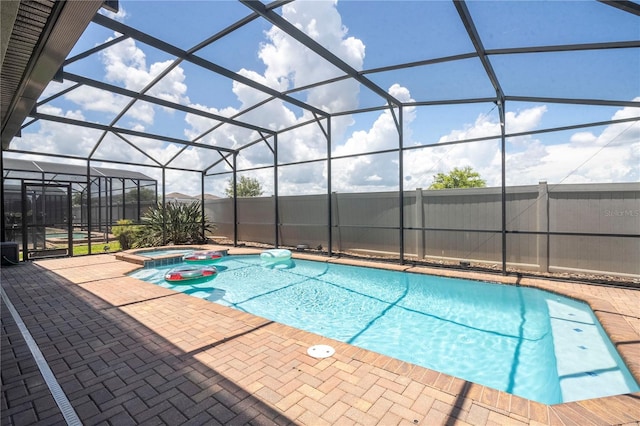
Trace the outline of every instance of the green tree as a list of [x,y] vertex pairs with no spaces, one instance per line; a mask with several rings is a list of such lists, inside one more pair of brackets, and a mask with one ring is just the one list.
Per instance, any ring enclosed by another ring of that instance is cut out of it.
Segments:
[[471,166],[466,166],[460,169],[456,167],[447,174],[443,173],[439,173],[434,176],[434,182],[429,187],[429,189],[469,188],[486,187],[486,181],[481,178],[479,173],[473,170]]
[[[149,201],[156,201],[156,192],[149,188],[142,187],[140,190],[140,202]],[[134,188],[126,193],[125,198],[127,202],[137,202],[138,196],[138,188]]]
[[[140,202],[151,201],[156,201],[156,193],[153,189],[142,187],[140,190]],[[87,198],[87,192],[85,188],[81,191],[77,191],[72,194],[72,201],[73,205],[77,206],[82,204],[86,204]],[[137,202],[138,196],[138,188],[133,188],[125,194],[125,198],[128,203],[132,203]],[[112,203],[121,202],[122,200],[122,194],[115,194],[112,198]],[[97,193],[93,193],[94,201],[97,197]]]
[[77,191],[72,193],[72,203],[74,206],[78,206],[83,204],[84,201],[85,205],[87,200],[87,195],[86,190],[81,190],[83,191]]
[[[259,196],[263,194],[262,188],[260,182],[255,178],[241,176],[237,182],[237,197],[255,197]],[[227,186],[225,190],[225,194],[229,197],[233,197],[233,183],[232,179],[227,181]]]

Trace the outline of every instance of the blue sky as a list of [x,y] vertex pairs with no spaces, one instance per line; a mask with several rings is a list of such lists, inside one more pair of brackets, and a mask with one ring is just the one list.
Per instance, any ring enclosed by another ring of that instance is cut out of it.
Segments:
[[[473,52],[473,47],[451,1],[347,1],[297,1],[280,8],[277,12],[358,71]],[[543,179],[553,183],[640,181],[640,123],[636,122],[511,138],[507,146],[508,185],[534,184]],[[595,1],[471,1],[467,4],[486,49],[640,40],[638,17]],[[611,50],[490,56],[506,95],[640,101],[640,48]],[[274,89],[287,90],[337,76],[341,73],[260,18],[197,52],[198,56]],[[390,113],[378,111],[335,118],[332,123],[333,155],[363,154],[333,165],[332,189],[339,192],[393,190],[399,187],[397,155],[370,155],[366,153],[398,147],[397,134]],[[115,19],[186,50],[252,12],[236,1],[120,1],[121,10]],[[369,79],[404,102],[491,97],[495,94],[478,58],[366,75]],[[458,105],[405,108],[404,147],[500,135],[499,113],[493,102]],[[261,93],[184,61],[148,93],[154,96],[221,115],[231,116],[265,98]],[[175,60],[172,56],[130,39],[68,66],[64,70],[132,90],[139,90]],[[406,151],[402,179],[406,189],[428,186],[436,173],[467,165],[476,168],[491,186],[500,184],[499,139],[464,145],[448,145]],[[548,103],[508,102],[506,132],[518,132],[619,118],[640,117],[640,108],[602,107]],[[116,126],[192,140],[210,129],[214,121],[138,101],[118,122]],[[109,124],[129,99],[83,87],[38,108],[41,112]],[[11,147],[28,150],[35,145],[50,152],[89,154],[101,132],[65,129],[54,123],[34,123]],[[354,82],[343,82],[291,95],[301,101],[332,112],[384,105],[385,100]],[[281,162],[323,158],[327,145],[317,124],[279,135]],[[278,186],[281,194],[326,192],[326,162],[282,168]],[[237,119],[278,130],[309,119],[311,114],[278,99]],[[256,138],[252,131],[226,126],[201,138],[201,142],[234,149]],[[109,134],[97,149],[95,158],[142,159],[142,155],[114,136]],[[213,164],[220,157],[205,150],[188,149],[170,164],[199,169]],[[111,31],[92,23],[69,57],[118,36]],[[178,152],[179,146],[130,138],[159,162],[167,162]],[[239,157],[239,165],[248,168],[272,163],[271,151],[261,143]],[[200,192],[180,172],[171,172],[166,190],[194,194]],[[207,191],[221,196],[227,176],[209,179]],[[252,171],[268,193],[273,189],[271,171]],[[42,99],[70,85],[51,83]],[[158,178],[158,170],[144,169],[145,173]]]

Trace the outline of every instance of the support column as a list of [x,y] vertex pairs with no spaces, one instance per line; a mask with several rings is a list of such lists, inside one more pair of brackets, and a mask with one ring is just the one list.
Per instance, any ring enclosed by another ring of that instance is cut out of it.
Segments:
[[[337,240],[337,251],[342,253],[342,243],[341,245],[342,240],[341,238],[340,223],[339,206],[336,192],[332,192],[332,207],[334,220],[332,225],[336,231],[336,237],[333,241]],[[330,250],[330,254],[332,253]]]
[[404,218],[404,161],[403,154],[404,156],[403,143],[403,106],[398,104],[398,120],[397,124],[398,134],[398,144],[399,148],[398,150],[399,172],[399,260],[401,265],[405,263],[405,257]]
[[504,97],[498,92],[498,100],[497,104],[500,118],[501,134],[501,233],[502,263],[502,274],[506,276],[507,270],[506,266],[507,262],[507,251],[506,208],[506,202],[507,200],[506,193],[506,125]]
[[233,171],[232,179],[233,185],[233,243],[234,247],[238,247],[238,212],[237,189],[237,151],[233,153],[232,163]]
[[205,173],[203,170],[201,173],[201,239],[205,242],[207,242],[206,237],[206,233],[205,228],[206,230],[205,211]]
[[537,232],[540,232],[537,235],[537,263],[540,272],[549,272],[549,207],[548,186],[546,181],[541,181],[538,186],[537,209]]
[[5,175],[3,157],[3,150],[0,145],[0,199],[0,216],[1,220],[0,225],[0,242],[6,242],[6,230],[5,223],[6,223],[4,202],[5,186]]
[[423,260],[425,256],[425,240],[424,219],[423,192],[421,188],[416,188],[416,209],[415,228],[419,228],[416,244],[416,251],[418,260]]
[[162,186],[163,190],[162,197],[162,216],[163,220],[162,227],[162,242],[164,246],[167,242],[167,234],[166,230],[167,226],[166,219],[167,214],[166,209],[166,169],[163,165],[162,170]]
[[278,248],[280,244],[280,223],[279,206],[278,175],[278,141],[277,134],[274,134],[273,138],[274,138],[274,199],[274,221],[275,225],[274,230],[275,234],[274,239],[275,244],[275,248]]
[[330,258],[332,256],[333,246],[333,224],[332,213],[333,209],[332,184],[332,158],[331,160],[332,152],[331,125],[331,116],[327,116],[327,196],[327,215],[328,213],[327,222],[327,253]]

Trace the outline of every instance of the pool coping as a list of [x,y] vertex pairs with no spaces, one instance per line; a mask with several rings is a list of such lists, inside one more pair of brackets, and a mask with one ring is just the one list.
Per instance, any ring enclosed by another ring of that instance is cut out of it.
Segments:
[[[640,334],[625,319],[625,315],[619,312],[609,301],[584,292],[568,290],[565,285],[578,287],[592,285],[539,278],[494,274],[473,271],[398,264],[336,256],[330,257],[292,250],[292,257],[296,259],[304,259],[322,262],[374,268],[480,281],[496,284],[521,286],[541,289],[587,303],[591,308],[636,381],[640,384]],[[445,392],[459,394],[461,383],[470,383],[458,378],[386,356],[364,350],[348,344],[322,337],[331,342],[336,349],[382,368],[388,368],[392,365],[391,372],[407,374],[415,379],[420,375],[422,379],[427,378],[425,384],[436,387]],[[629,394],[640,400],[640,392],[620,395],[549,405],[524,399],[532,403],[550,407],[571,406],[587,404],[598,412],[605,413],[611,411],[606,407],[612,403],[619,407],[619,398]],[[470,392],[467,388],[466,393],[478,398],[482,395],[481,402],[490,405],[498,404],[498,396],[504,392],[482,385],[473,383]],[[259,254],[264,250],[257,248],[221,246],[222,245],[199,245],[191,247],[197,250],[227,250],[229,255]],[[117,259],[138,264],[140,260],[140,250],[130,250],[116,255]],[[186,246],[163,246],[153,250],[172,249],[184,249]],[[301,333],[314,334],[292,328],[295,337]],[[522,398],[511,394],[512,398]],[[634,292],[640,290],[627,289]],[[563,288],[557,287],[561,284]],[[492,397],[486,396],[496,394]]]

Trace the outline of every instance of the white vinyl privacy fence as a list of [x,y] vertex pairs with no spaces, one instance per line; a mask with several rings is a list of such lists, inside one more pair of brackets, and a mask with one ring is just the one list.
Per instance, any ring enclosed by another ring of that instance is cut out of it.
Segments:
[[640,277],[640,183],[547,185],[543,182],[538,185],[506,187],[504,212],[501,188],[405,191],[401,200],[397,192],[371,193],[333,193],[330,198],[326,195],[294,196],[270,197],[238,198],[235,216],[233,199],[206,200],[205,209],[208,218],[216,224],[216,235],[236,240],[292,247],[305,244],[312,248],[322,247],[324,251],[338,252],[383,255],[403,259],[425,259],[433,261],[459,262],[464,261],[501,265],[527,270],[558,272],[581,272]]

